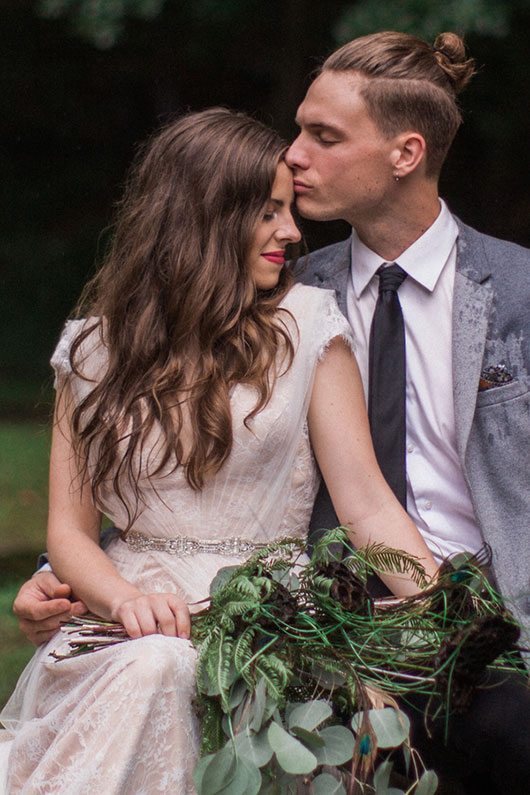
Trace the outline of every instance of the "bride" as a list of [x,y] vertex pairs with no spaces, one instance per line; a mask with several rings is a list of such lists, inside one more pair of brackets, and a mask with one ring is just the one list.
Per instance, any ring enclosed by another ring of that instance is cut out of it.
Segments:
[[[286,146],[274,132],[246,116],[218,108],[184,116],[158,133],[141,152],[120,205],[113,243],[104,264],[83,295],[76,318],[68,322],[52,359],[56,374],[57,399],[51,452],[48,551],[54,571],[95,614],[123,623],[133,641],[57,664],[49,652],[61,650],[60,635],[39,648],[0,718],[13,737],[8,766],[8,793],[191,793],[199,737],[192,707],[196,653],[190,642],[190,608],[208,595],[209,583],[221,567],[237,564],[263,544],[287,535],[305,538],[319,478],[315,458],[328,486],[339,520],[349,526],[356,546],[377,542],[399,547],[421,558],[429,575],[437,566],[418,532],[391,493],[377,467],[373,453],[350,329],[331,292],[295,284],[286,262],[286,248],[301,238],[291,212],[293,190],[291,173],[283,159]],[[123,531],[103,552],[98,543],[103,512]],[[415,591],[413,581],[396,575],[385,580],[397,595]]]

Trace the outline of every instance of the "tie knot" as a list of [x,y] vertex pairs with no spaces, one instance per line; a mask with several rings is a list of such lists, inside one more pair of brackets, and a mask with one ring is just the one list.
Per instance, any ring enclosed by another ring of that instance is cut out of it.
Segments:
[[406,277],[407,274],[396,262],[388,266],[383,265],[376,271],[379,276],[379,293],[387,291],[396,292],[399,288]]

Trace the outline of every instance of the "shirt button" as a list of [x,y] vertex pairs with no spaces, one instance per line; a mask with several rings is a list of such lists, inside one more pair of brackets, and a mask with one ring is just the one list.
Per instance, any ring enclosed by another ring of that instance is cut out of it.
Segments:
[[407,452],[410,453],[414,452],[415,449],[413,444],[409,443],[407,446]]
[[424,506],[426,510],[431,510],[432,506],[432,502],[428,500],[426,500]]

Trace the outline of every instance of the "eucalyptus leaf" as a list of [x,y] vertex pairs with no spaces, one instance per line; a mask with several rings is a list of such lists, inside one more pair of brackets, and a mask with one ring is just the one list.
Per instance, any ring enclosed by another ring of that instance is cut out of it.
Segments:
[[343,726],[330,726],[318,732],[325,745],[321,748],[315,749],[314,751],[318,764],[335,765],[339,765],[349,761],[352,757],[355,742],[355,738],[350,730]]
[[317,761],[315,755],[308,750],[301,742],[287,732],[280,726],[276,723],[272,723],[268,730],[268,739],[271,746],[276,755],[276,758],[280,766],[288,773],[295,775],[307,774],[313,771],[317,765]]
[[322,773],[315,778],[312,783],[312,791],[314,795],[346,795],[346,790],[341,782],[336,779],[328,773]]
[[301,740],[305,745],[311,749],[321,748],[325,745],[325,741],[315,732],[310,732],[300,727],[296,726],[291,729],[291,734]]
[[201,791],[202,795],[214,795],[219,792],[233,781],[235,777],[238,762],[233,744],[230,740],[220,751],[213,755],[203,772],[202,781],[202,787]]
[[202,795],[202,782],[204,775],[206,769],[211,761],[217,754],[210,754],[201,758],[200,758],[194,769],[193,774],[193,779],[198,795]]
[[339,671],[329,671],[323,668],[322,666],[315,662],[312,666],[311,673],[321,687],[328,689],[341,686],[346,682],[346,677]]
[[217,791],[218,795],[258,795],[261,788],[262,779],[261,774],[256,766],[244,759],[238,758],[235,776],[227,786]]
[[244,697],[234,712],[232,720],[232,725],[236,731],[240,731],[244,726],[248,725],[253,716],[251,705],[251,697],[250,694]]
[[245,681],[241,679],[237,679],[232,685],[229,697],[229,704],[230,710],[234,710],[241,702],[245,696],[248,691],[247,685]]
[[270,745],[267,734],[267,728],[263,729],[259,734],[255,734],[247,727],[241,732],[235,735],[234,741],[237,755],[245,761],[249,761],[254,765],[259,768],[268,763],[272,757],[273,751]]
[[225,586],[239,567],[237,566],[229,566],[219,569],[219,570],[210,583],[209,592],[210,596],[214,596],[221,588]]
[[288,725],[290,729],[296,726],[311,731],[331,716],[332,709],[328,702],[321,700],[315,700],[299,704],[293,708],[289,716]]
[[[391,748],[399,746],[408,738],[410,730],[410,721],[406,714],[399,710],[392,708],[385,708],[381,709],[372,709],[368,711],[368,717],[371,725],[376,737],[378,747],[383,748]],[[358,712],[352,717],[351,724],[354,731],[358,733],[363,717],[363,712]]]
[[426,770],[421,777],[417,786],[414,792],[417,795],[434,795],[437,790],[439,781],[436,773],[432,770]]
[[389,760],[385,760],[376,769],[373,776],[373,784],[376,790],[376,794],[383,793],[385,792],[389,785],[390,776],[393,766],[393,762]]
[[402,749],[404,760],[405,768],[405,772],[408,776],[411,760],[411,752],[409,747],[406,743],[402,745]]
[[257,684],[254,693],[254,698],[252,704],[252,717],[250,721],[250,726],[254,732],[259,732],[262,726],[263,722],[266,705],[267,690],[265,681],[262,677]]

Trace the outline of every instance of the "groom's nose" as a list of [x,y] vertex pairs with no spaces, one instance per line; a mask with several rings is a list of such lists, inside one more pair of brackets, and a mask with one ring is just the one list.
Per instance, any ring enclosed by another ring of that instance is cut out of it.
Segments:
[[306,170],[309,166],[308,159],[303,147],[302,134],[301,132],[296,139],[292,143],[285,155],[285,163],[292,169],[299,169]]

